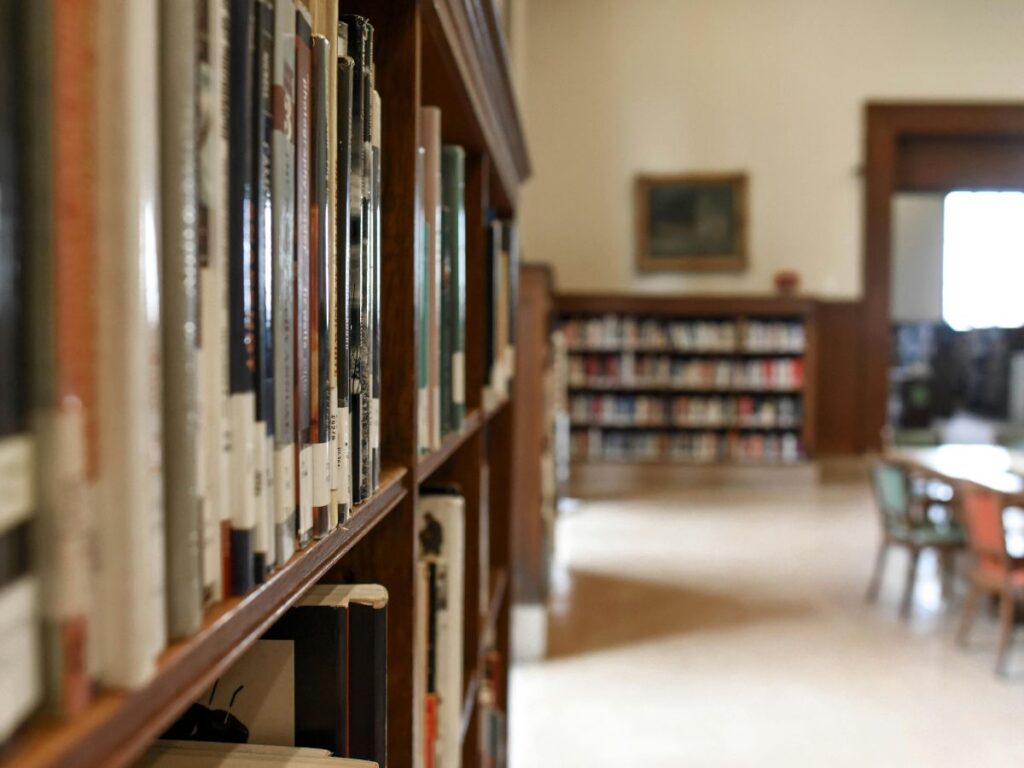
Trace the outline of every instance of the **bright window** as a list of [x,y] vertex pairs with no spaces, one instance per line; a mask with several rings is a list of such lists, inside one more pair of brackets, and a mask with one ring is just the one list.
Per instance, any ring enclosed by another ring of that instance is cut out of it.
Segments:
[[946,195],[944,205],[943,264],[943,318],[948,325],[957,330],[984,328],[1015,328],[1024,325],[1024,192],[986,192],[956,191]]

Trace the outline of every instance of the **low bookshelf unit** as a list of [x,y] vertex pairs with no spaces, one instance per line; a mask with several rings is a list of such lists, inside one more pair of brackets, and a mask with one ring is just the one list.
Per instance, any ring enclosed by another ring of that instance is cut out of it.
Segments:
[[814,302],[788,297],[677,296],[633,296],[572,293],[558,296],[558,309],[566,341],[572,464],[794,465],[806,461],[814,450],[815,346]]

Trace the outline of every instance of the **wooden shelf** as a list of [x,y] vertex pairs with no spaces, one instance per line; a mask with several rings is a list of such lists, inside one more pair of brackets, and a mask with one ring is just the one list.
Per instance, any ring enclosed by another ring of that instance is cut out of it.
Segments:
[[784,387],[762,387],[724,386],[689,387],[666,384],[652,384],[648,385],[636,384],[569,384],[568,391],[621,392],[653,392],[685,395],[690,394],[722,394],[726,395],[739,394],[766,395],[802,395],[804,390],[802,386]]
[[416,480],[418,484],[426,480],[440,467],[474,434],[479,430],[482,422],[480,409],[474,409],[466,414],[462,429],[458,432],[449,434],[443,439],[440,447],[436,450],[420,456],[416,470]]
[[704,461],[692,459],[659,457],[654,459],[631,458],[614,459],[610,458],[590,459],[571,459],[570,465],[576,467],[623,466],[705,467],[753,468],[776,467],[795,467],[808,466],[811,462],[805,457],[792,461],[753,459],[717,459]]
[[808,298],[767,295],[734,296],[704,295],[640,295],[584,293],[562,293],[556,296],[557,310],[564,315],[581,314],[633,314],[641,316],[667,315],[691,318],[704,317],[708,319],[729,319],[738,315],[760,318],[796,318],[805,316],[814,310],[814,301]]
[[42,721],[32,724],[10,753],[3,756],[6,764],[23,768],[34,766],[119,766],[129,764],[176,719],[178,715],[274,623],[297,599],[396,507],[407,493],[403,482],[407,473],[402,467],[384,467],[379,491],[355,510],[349,521],[298,553],[267,581],[244,597],[229,598],[209,608],[202,627],[194,636],[169,646],[160,657],[157,673],[147,685],[134,691],[104,691],[83,714],[66,722]]
[[797,431],[801,429],[800,423],[766,425],[762,424],[745,424],[740,422],[698,423],[683,424],[671,422],[636,423],[622,422],[606,422],[572,421],[570,427],[574,429],[640,430],[685,431]]
[[659,355],[678,357],[735,359],[736,358],[757,358],[800,357],[804,354],[804,350],[768,350],[763,351],[739,349],[730,351],[726,350],[691,350],[673,347],[657,346],[624,346],[618,347],[575,345],[567,348],[567,352],[574,355],[587,354],[620,354],[625,353]]

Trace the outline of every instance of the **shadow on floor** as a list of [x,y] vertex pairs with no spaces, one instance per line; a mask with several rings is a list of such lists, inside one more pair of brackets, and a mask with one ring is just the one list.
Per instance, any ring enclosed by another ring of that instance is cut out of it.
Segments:
[[569,570],[567,591],[555,598],[548,619],[548,657],[553,658],[609,649],[670,636],[737,629],[757,623],[785,620],[807,615],[814,610],[812,603],[795,600],[766,600],[762,597],[746,599],[728,592],[719,592],[578,570]]

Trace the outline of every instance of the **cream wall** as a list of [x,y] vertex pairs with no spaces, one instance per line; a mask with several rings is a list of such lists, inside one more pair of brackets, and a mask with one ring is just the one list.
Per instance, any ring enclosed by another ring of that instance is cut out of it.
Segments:
[[[524,187],[521,214],[524,257],[554,264],[561,289],[591,290],[769,292],[775,271],[792,267],[802,274],[804,291],[830,297],[853,298],[860,294],[861,195],[858,168],[861,161],[863,106],[868,99],[1024,99],[1024,0],[529,0],[526,16],[524,114],[535,175]],[[643,171],[712,171],[744,169],[750,177],[750,267],[740,275],[637,275],[633,269],[633,177]]]
[[891,282],[891,319],[896,322],[936,322],[942,320],[942,273],[943,251],[944,195],[933,193],[900,193],[893,197],[891,209],[892,225]]

